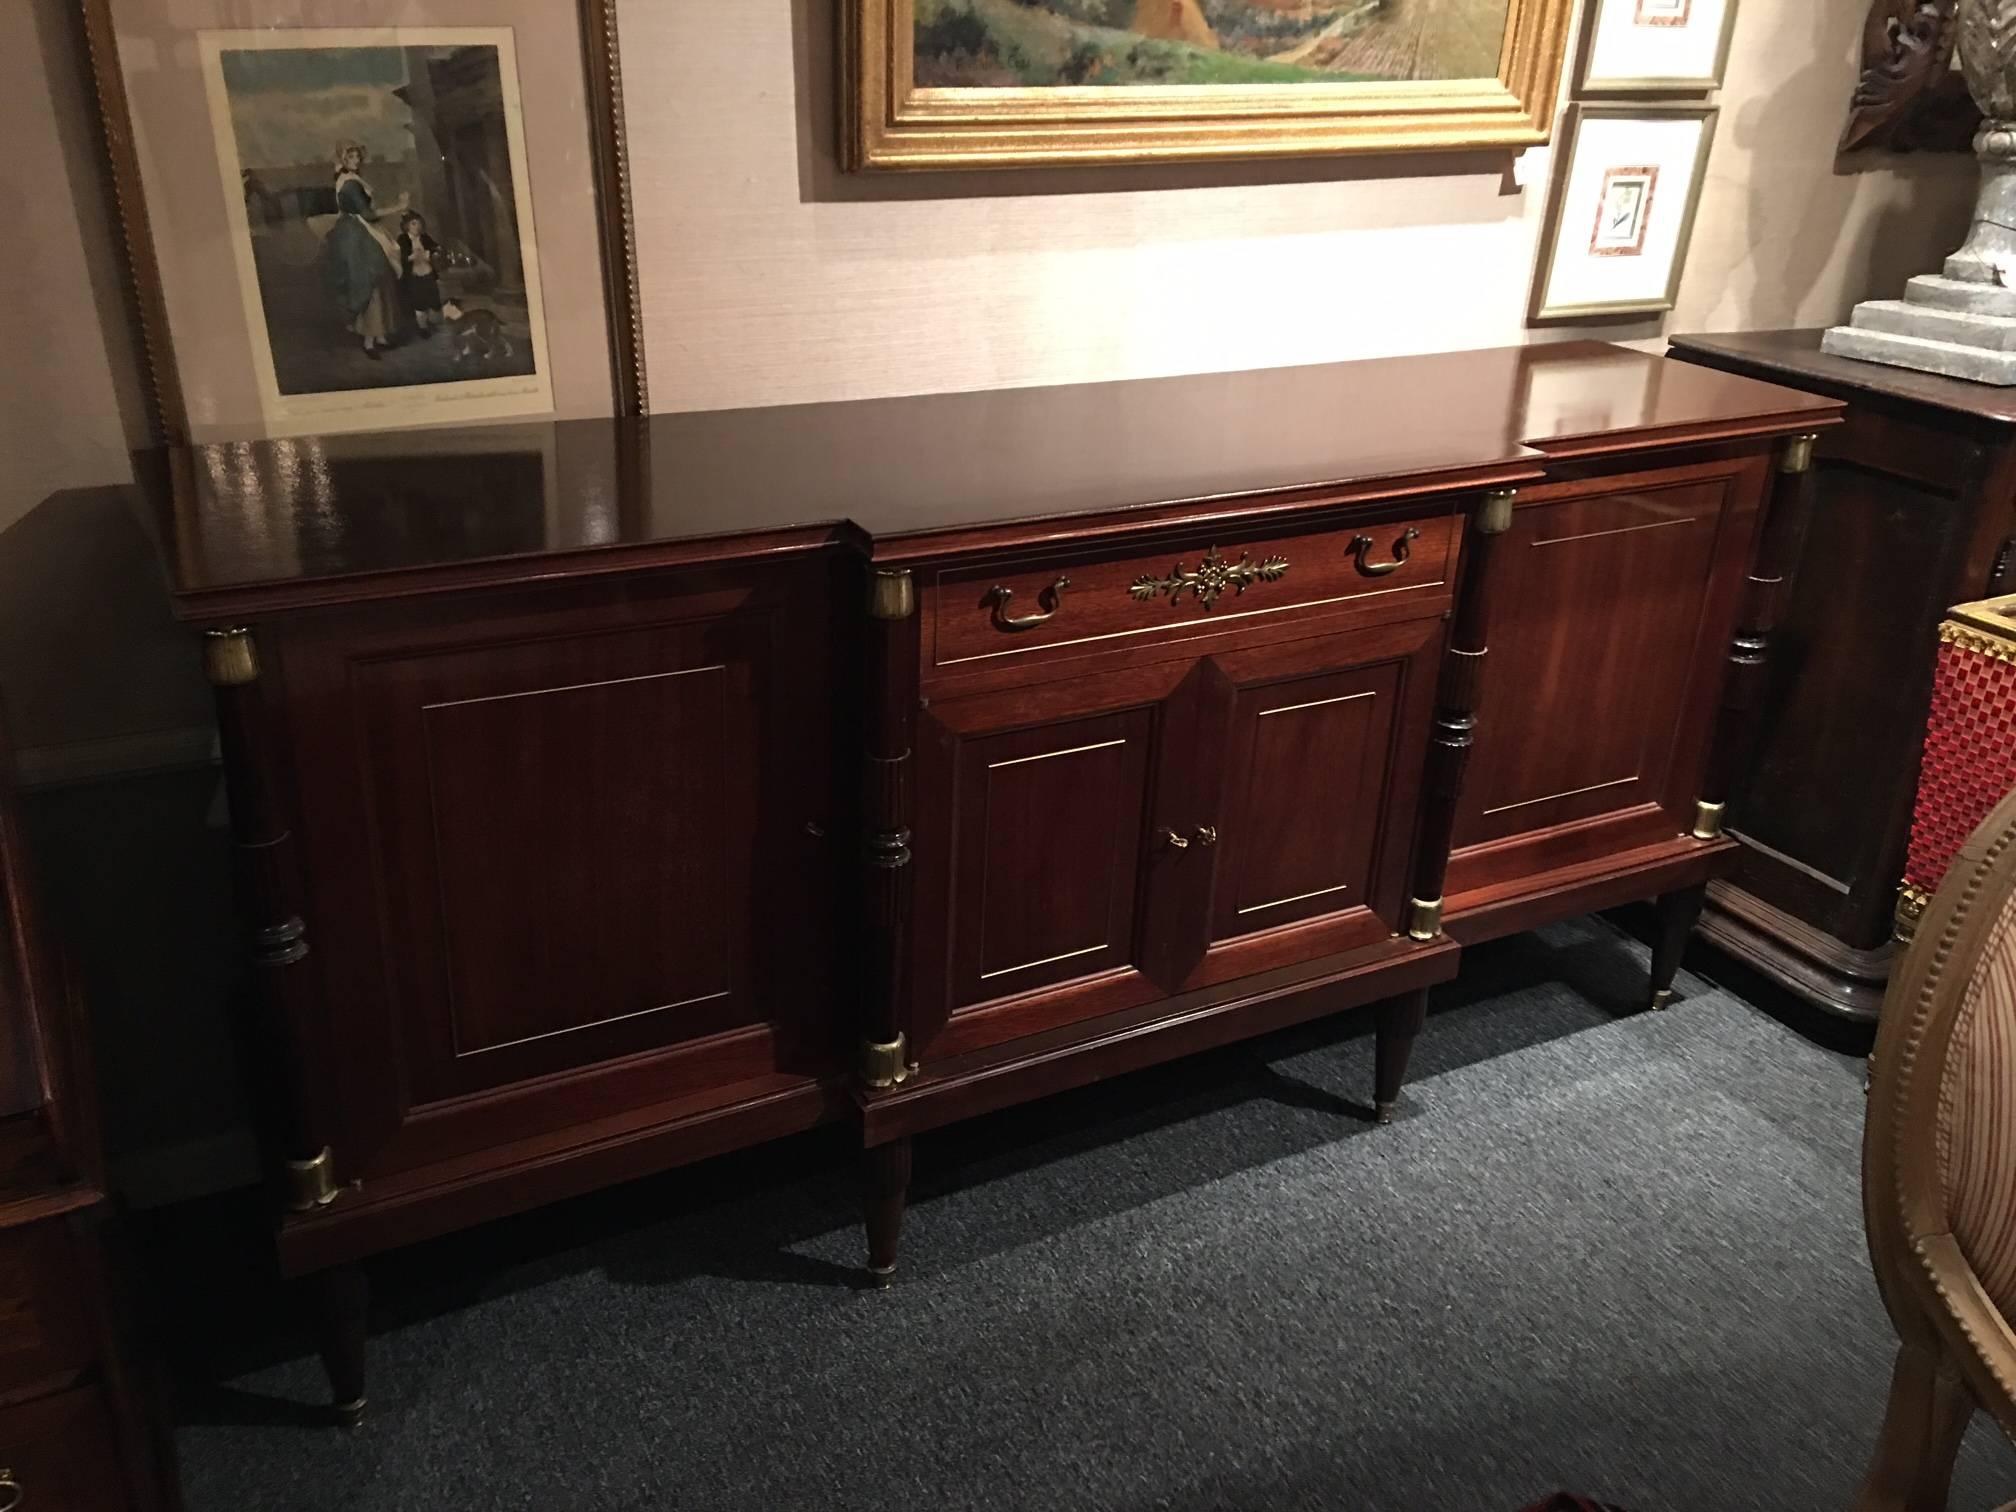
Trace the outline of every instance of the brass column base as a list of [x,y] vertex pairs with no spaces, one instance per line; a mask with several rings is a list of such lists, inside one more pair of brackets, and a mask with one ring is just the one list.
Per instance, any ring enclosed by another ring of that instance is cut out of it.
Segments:
[[1655,989],[1651,996],[1650,1007],[1651,1011],[1661,1011],[1666,1009],[1676,1000],[1677,994],[1673,988]]

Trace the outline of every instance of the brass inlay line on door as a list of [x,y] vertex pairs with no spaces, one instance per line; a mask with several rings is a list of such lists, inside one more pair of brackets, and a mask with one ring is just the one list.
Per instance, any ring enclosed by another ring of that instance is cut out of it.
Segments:
[[1377,690],[1373,690],[1262,710],[1256,717],[1266,717],[1276,714],[1325,706],[1375,697]]
[[1484,815],[1492,815],[1531,805],[1602,790],[1610,787],[1629,784],[1638,780],[1638,773],[1626,777],[1533,798],[1484,810]]
[[1351,884],[1342,884],[1329,887],[1237,909],[1237,914],[1244,915],[1335,893],[1349,891]]
[[1013,973],[1048,965],[1100,951],[1106,948],[1105,941],[1094,945],[1073,950],[1008,967],[980,973],[979,979],[983,981]]
[[552,687],[537,688],[507,693],[443,701],[422,705],[423,711],[518,699],[679,677],[725,670],[726,664],[711,665]]
[[1585,533],[1569,536],[1533,540],[1531,544],[1537,546],[1568,543],[1677,525],[1696,523],[1692,517],[1684,517]]
[[1121,746],[1128,743],[1125,737],[1067,749],[1040,753],[1028,756],[990,763],[988,767],[990,771],[997,769]]
[[576,1033],[695,1004],[723,999],[731,995],[730,990],[720,990],[647,1008],[542,1032],[471,1049],[456,1048],[455,1054],[458,1059],[466,1059],[567,1034]]

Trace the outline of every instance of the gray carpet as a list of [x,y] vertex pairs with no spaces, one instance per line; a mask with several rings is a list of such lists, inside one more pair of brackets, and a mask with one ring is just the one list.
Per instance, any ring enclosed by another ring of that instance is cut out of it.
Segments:
[[[1358,1023],[1318,1025],[921,1140],[902,1283],[879,1295],[846,1284],[861,1247],[837,1146],[816,1143],[783,1160],[755,1192],[713,1191],[670,1219],[644,1212],[576,1238],[569,1208],[436,1252],[431,1280],[392,1270],[372,1342],[372,1420],[353,1435],[289,1424],[271,1403],[320,1400],[320,1376],[305,1359],[262,1368],[196,1404],[179,1440],[190,1509],[713,1508],[1291,1509],[1508,1512],[1560,1486],[1648,1512],[1820,1512],[1847,1507],[1879,1418],[1893,1340],[1867,1272],[1856,1188],[1862,1070],[1694,976],[1672,1012],[1633,1015],[1641,948],[1592,920],[1475,953],[1466,980],[1437,996],[1403,1120],[1381,1131],[1361,1121],[1371,1044]],[[1970,1512],[2016,1496],[2016,1451],[1978,1424],[1965,1449],[1953,1507]],[[680,1187],[645,1187],[676,1206]]]

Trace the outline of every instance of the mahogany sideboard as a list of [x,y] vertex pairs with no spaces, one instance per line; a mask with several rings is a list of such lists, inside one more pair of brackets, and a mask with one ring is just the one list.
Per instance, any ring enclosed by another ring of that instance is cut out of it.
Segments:
[[157,454],[144,470],[163,510],[179,613],[203,629],[255,932],[284,1267],[312,1279],[339,1413],[363,1410],[363,1288],[353,1263],[379,1249],[835,1118],[862,1131],[870,1270],[893,1269],[914,1135],[949,1121],[1320,1014],[1377,1003],[1376,1110],[1393,1108],[1430,986],[1455,974],[1460,945],[1635,898],[1665,899],[1648,1002],[1664,1002],[1705,883],[1735,856],[1718,823],[1814,433],[1836,421],[1835,403],[1625,350],[1586,343],[1237,374],[591,422],[278,441]]
[[1846,402],[1846,424],[1822,439],[1814,469],[1815,511],[1825,525],[1808,531],[1799,546],[1756,759],[1731,792],[1731,831],[1744,847],[1735,874],[1710,885],[1703,937],[1823,1008],[1858,1020],[1876,1017],[1887,980],[1940,621],[1949,605],[2016,589],[2009,562],[2016,533],[2016,396],[2011,391],[1822,354],[1818,329],[1672,338],[1674,357],[1715,369],[1777,382]]
[[164,1426],[133,1342],[137,1331],[105,1186],[88,1040],[69,969],[36,907],[36,888],[11,787],[12,759],[4,725],[0,725],[0,1509],[74,1509],[78,1512],[156,1512],[178,1504]]

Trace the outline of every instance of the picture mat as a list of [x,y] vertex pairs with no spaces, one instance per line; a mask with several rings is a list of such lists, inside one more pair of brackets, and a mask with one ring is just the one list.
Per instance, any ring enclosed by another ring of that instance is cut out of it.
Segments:
[[[246,165],[240,162],[235,120],[221,62],[226,52],[445,47],[487,47],[496,49],[535,370],[532,375],[283,395],[278,386],[245,195],[226,192],[247,332],[268,434],[275,436],[552,414],[554,409],[541,278],[533,216],[513,34],[509,28],[396,28],[298,31],[206,32],[199,34],[220,170],[225,186],[239,184]],[[389,235],[397,223],[389,197],[382,193],[375,206]],[[330,133],[331,177],[336,133]],[[372,164],[366,162],[362,176],[369,182]]]
[[[1648,309],[1665,307],[1694,198],[1709,115],[1633,118],[1577,113],[1572,125],[1571,154],[1551,232],[1552,254],[1538,308],[1542,312],[1591,306],[1625,305]],[[1631,257],[1590,255],[1588,242],[1607,174],[1612,168],[1657,165],[1660,179],[1640,255]]]
[[[394,31],[423,7],[417,0],[109,0],[120,66],[132,110],[135,147],[192,441],[254,439],[272,434],[262,404],[230,218],[230,201],[218,156],[198,31]],[[521,225],[521,236],[538,245],[543,273],[548,372],[558,418],[608,416],[616,407],[601,230],[579,13],[561,0],[424,0],[430,26],[495,29],[506,19],[516,43],[530,193],[537,222]]]
[[1596,10],[1582,66],[1581,82],[1584,89],[1648,87],[1659,84],[1691,84],[1708,88],[1718,83],[1725,37],[1734,0],[1694,0],[1684,23],[1639,24],[1637,0],[1589,0]]

